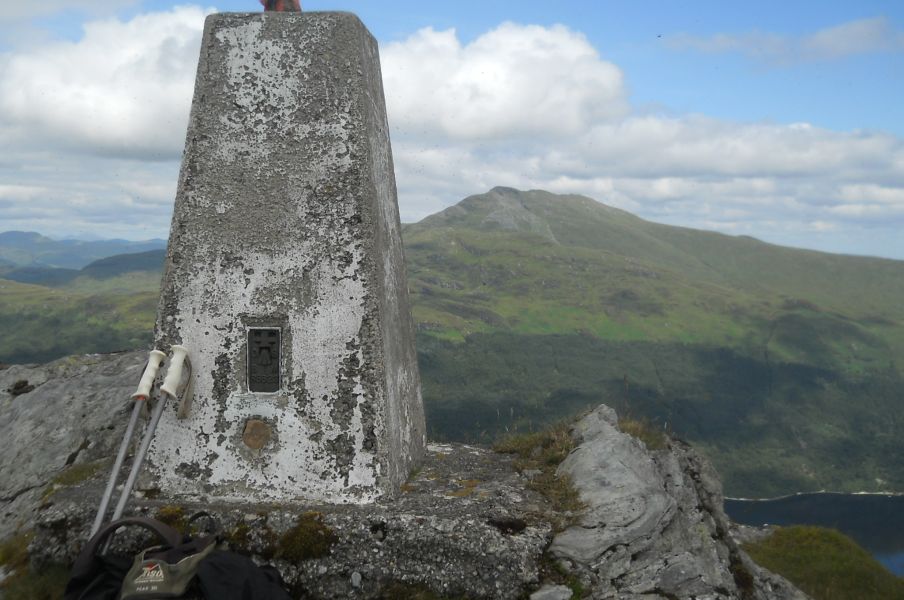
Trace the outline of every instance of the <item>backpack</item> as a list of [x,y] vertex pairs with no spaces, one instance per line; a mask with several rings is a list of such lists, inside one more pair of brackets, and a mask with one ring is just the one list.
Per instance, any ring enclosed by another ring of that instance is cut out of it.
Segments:
[[[135,517],[115,521],[102,529],[88,542],[76,561],[63,600],[146,600],[168,598],[200,598],[210,600],[291,600],[276,569],[270,566],[258,566],[250,558],[218,548],[219,536],[214,534],[196,538],[181,535],[170,527],[154,519]],[[107,556],[97,551],[110,535],[121,526],[136,525],[153,531],[164,544],[145,549],[135,557]],[[189,523],[201,516],[206,516],[213,521],[206,513],[200,513],[189,519]]]
[[75,561],[64,594],[64,600],[118,600],[123,581],[134,559],[128,556],[103,554],[99,551],[111,535],[121,527],[128,526],[137,526],[148,530],[155,534],[161,541],[170,546],[178,546],[182,541],[181,535],[174,529],[156,520],[142,517],[131,517],[114,521],[99,530],[87,543]]

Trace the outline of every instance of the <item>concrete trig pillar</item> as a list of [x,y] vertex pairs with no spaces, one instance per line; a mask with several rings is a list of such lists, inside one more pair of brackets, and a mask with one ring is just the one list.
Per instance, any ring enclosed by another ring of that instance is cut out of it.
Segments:
[[358,18],[348,13],[214,14],[207,19],[171,231],[156,327],[158,348],[180,343],[192,352],[194,395],[189,418],[178,420],[174,403],[166,409],[149,452],[147,467],[164,494],[234,501],[306,499],[331,502],[366,502],[397,490],[424,452],[424,421],[377,44]]

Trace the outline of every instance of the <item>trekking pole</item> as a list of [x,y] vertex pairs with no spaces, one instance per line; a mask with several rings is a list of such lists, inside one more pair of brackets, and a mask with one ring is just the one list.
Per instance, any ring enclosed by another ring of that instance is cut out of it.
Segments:
[[131,397],[134,403],[126,430],[115,460],[91,530],[90,537],[94,536],[100,528],[105,516],[129,445],[133,436],[135,427],[144,402],[148,399],[158,371],[166,357],[164,353],[156,349],[151,351],[145,368],[136,391]]
[[187,356],[187,349],[180,345],[172,346],[173,354],[163,383],[160,389],[161,394],[153,410],[151,419],[135,457],[128,477],[112,517],[114,521],[120,518],[125,508],[160,419],[167,401],[169,397],[178,398],[177,392],[182,376],[183,367],[187,364],[189,381],[191,376],[191,363]]

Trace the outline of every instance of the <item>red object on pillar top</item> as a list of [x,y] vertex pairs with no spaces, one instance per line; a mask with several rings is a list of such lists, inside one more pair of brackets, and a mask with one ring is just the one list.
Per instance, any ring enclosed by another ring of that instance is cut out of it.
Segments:
[[289,12],[301,12],[300,0],[259,0],[264,7],[264,11]]

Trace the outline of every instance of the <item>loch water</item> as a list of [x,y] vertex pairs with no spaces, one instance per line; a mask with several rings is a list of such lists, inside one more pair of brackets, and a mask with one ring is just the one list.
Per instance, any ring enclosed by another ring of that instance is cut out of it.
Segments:
[[898,576],[904,576],[904,495],[821,493],[811,493],[766,500],[751,500],[725,499],[725,511],[735,522],[748,525],[815,525],[837,529],[855,540]]

